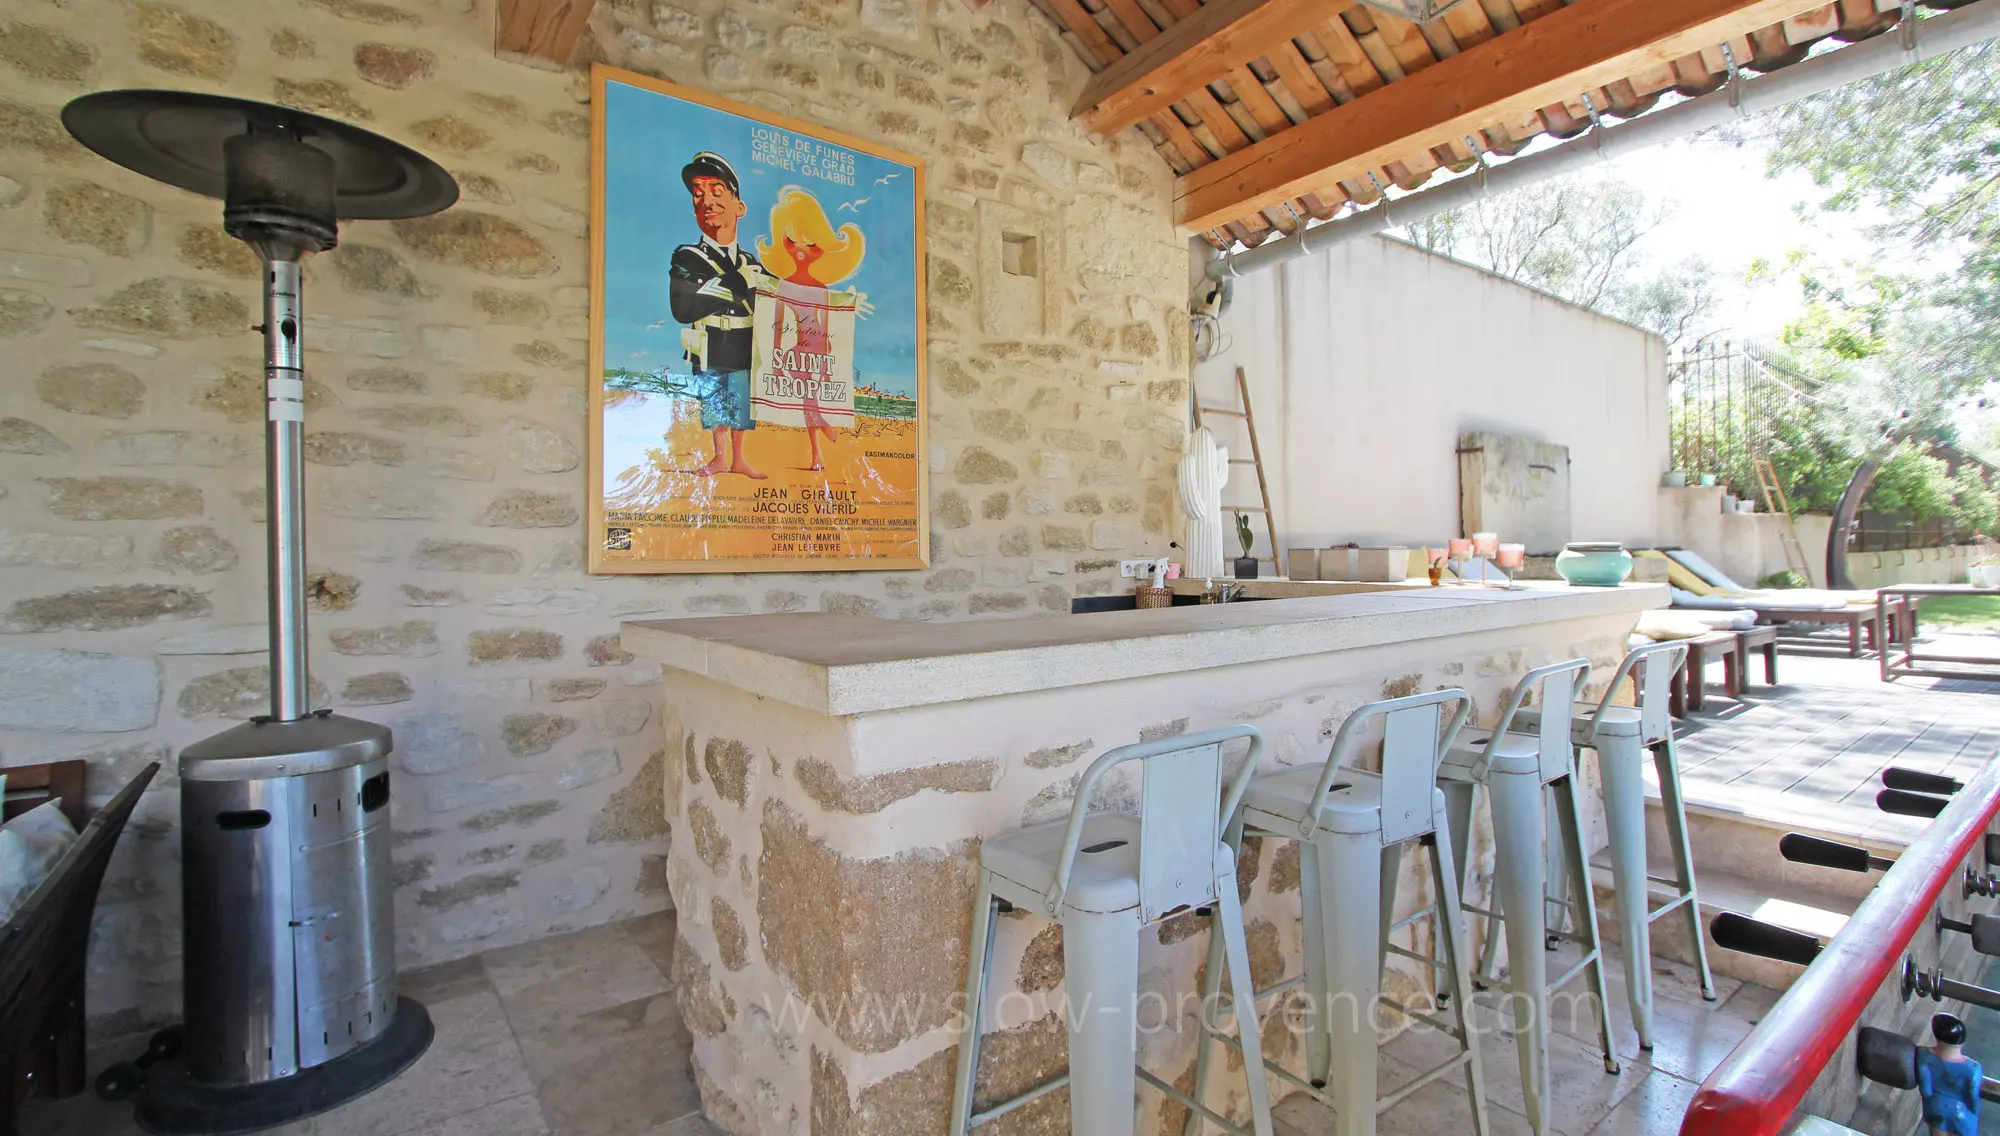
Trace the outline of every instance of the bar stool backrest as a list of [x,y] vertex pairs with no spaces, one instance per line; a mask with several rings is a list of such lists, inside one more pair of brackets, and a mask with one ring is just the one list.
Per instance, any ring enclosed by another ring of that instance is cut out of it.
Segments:
[[1487,764],[1528,697],[1538,693],[1543,711],[1540,715],[1537,746],[1539,775],[1546,784],[1567,775],[1572,771],[1571,708],[1577,694],[1588,682],[1591,666],[1588,659],[1576,658],[1530,670],[1512,690],[1479,762],[1477,774],[1482,780]]
[[1642,744],[1650,745],[1666,739],[1671,735],[1670,698],[1673,677],[1683,666],[1688,650],[1686,640],[1667,640],[1632,649],[1621,662],[1592,717],[1592,730],[1613,702],[1625,678],[1636,673]]
[[[1314,795],[1301,823],[1301,839],[1310,839],[1340,770],[1350,767],[1362,740],[1375,718],[1384,719],[1381,770],[1381,822],[1384,847],[1435,831],[1434,800],[1437,772],[1443,756],[1471,714],[1471,696],[1461,688],[1450,689],[1366,703],[1348,716],[1337,734]],[[1447,706],[1454,710],[1441,735],[1440,726]]]
[[[1076,791],[1056,881],[1048,900],[1051,918],[1059,918],[1078,854],[1092,854],[1079,846],[1093,791],[1103,776],[1116,766],[1135,760],[1144,762],[1140,800],[1140,901],[1142,922],[1153,923],[1178,908],[1216,901],[1216,855],[1225,831],[1262,759],[1262,734],[1253,726],[1238,724],[1177,737],[1119,747],[1102,754],[1084,771]],[[1242,768],[1225,793],[1222,784],[1224,743],[1246,737],[1250,746]]]

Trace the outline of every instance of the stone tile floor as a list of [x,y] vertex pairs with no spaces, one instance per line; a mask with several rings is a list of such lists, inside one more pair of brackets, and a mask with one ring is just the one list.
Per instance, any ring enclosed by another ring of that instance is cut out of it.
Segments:
[[[687,1057],[690,1040],[671,998],[667,976],[674,938],[673,916],[666,913],[546,939],[406,974],[402,986],[429,1007],[438,1030],[434,1045],[409,1071],[376,1093],[330,1113],[272,1131],[278,1136],[722,1136],[700,1115]],[[1656,1048],[1639,1054],[1613,963],[1610,998],[1622,1072],[1604,1073],[1590,1019],[1559,1021],[1552,1043],[1556,1099],[1551,1120],[1559,1136],[1633,1136],[1677,1131],[1680,1116],[1698,1084],[1776,1000],[1776,992],[1718,977],[1718,1002],[1702,1003],[1686,967],[1664,962],[1656,967]],[[32,1102],[23,1115],[23,1136],[137,1136],[128,1108],[84,1096],[64,1102]],[[1381,1118],[1381,1136],[1470,1132],[1470,1111],[1462,1080],[1432,1083]],[[1527,1133],[1512,1040],[1493,1033],[1482,1041],[1494,1136]],[[1441,1036],[1405,1034],[1384,1045],[1381,1079],[1386,1092],[1437,1061]],[[1278,1107],[1278,1136],[1320,1136],[1334,1132],[1332,1112],[1301,1094]]]
[[[673,915],[645,917],[494,951],[402,975],[403,991],[425,1003],[436,1025],[436,1040],[413,1067],[383,1089],[332,1112],[271,1131],[276,1136],[722,1136],[702,1118],[688,1063],[690,1039],[672,999],[667,975],[674,939]],[[129,1106],[107,1104],[88,1094],[70,1101],[32,1101],[22,1115],[23,1136],[137,1136]]]
[[[1559,1014],[1551,1041],[1552,1096],[1550,1128],[1560,1136],[1668,1136],[1679,1131],[1681,1117],[1703,1078],[1739,1043],[1777,1000],[1779,992],[1716,975],[1717,1002],[1701,1001],[1691,968],[1668,962],[1655,963],[1655,1048],[1641,1053],[1632,1029],[1616,961],[1607,972],[1614,1043],[1622,1067],[1616,1075],[1605,1072],[1592,1016]],[[1462,1077],[1437,1080],[1379,1117],[1379,1136],[1439,1136],[1472,1131],[1471,1109]],[[1481,1040],[1491,1136],[1529,1134],[1514,1044],[1509,1036],[1490,1032]],[[1445,1059],[1457,1044],[1440,1034],[1407,1032],[1384,1044],[1378,1086],[1389,1092]],[[1289,1098],[1275,1109],[1276,1136],[1333,1136],[1334,1112],[1302,1093]],[[1564,969],[1573,958],[1567,951],[1551,958],[1551,973]],[[1499,993],[1490,990],[1479,998],[1497,1008]],[[1581,981],[1566,990],[1581,992]]]

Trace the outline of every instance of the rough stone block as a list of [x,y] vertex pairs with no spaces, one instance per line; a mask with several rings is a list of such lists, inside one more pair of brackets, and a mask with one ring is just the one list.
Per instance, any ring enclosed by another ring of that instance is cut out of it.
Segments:
[[876,813],[896,802],[927,790],[945,793],[982,792],[992,789],[998,777],[998,763],[987,759],[943,763],[907,770],[854,778],[842,777],[828,764],[811,756],[799,761],[796,774],[801,787],[816,802],[828,810],[857,814]]
[[140,413],[144,405],[145,387],[135,374],[115,365],[102,363],[58,364],[45,370],[37,381],[37,394],[45,404],[70,413],[118,419],[128,419]]
[[627,736],[638,733],[650,719],[651,704],[643,701],[629,700],[618,700],[603,703],[596,708],[597,730],[607,736]]
[[130,566],[132,556],[132,538],[123,534],[74,534],[11,530],[0,530],[0,566],[9,567],[31,566],[64,569],[121,570]]
[[151,728],[156,722],[161,695],[159,666],[150,660],[68,650],[21,650],[0,648],[0,728],[60,732],[120,732]]
[[507,715],[502,722],[502,735],[509,752],[518,758],[545,753],[578,728],[577,720],[568,716],[537,712],[533,713]]
[[435,624],[429,621],[415,620],[394,625],[366,628],[351,628],[334,630],[329,637],[333,650],[342,655],[427,657],[437,654],[441,649]]
[[[189,718],[214,717],[246,718],[268,712],[270,704],[270,677],[268,665],[257,665],[226,670],[198,677],[183,687],[176,701],[180,713]],[[328,705],[329,700],[324,683],[312,678],[308,695],[309,705],[316,709]]]
[[[480,780],[459,780],[426,788],[424,799],[426,812],[441,813],[487,804],[523,793],[531,786],[531,779],[524,775],[506,775]],[[519,810],[530,806],[516,806],[511,808],[477,814],[463,823],[460,827],[477,832],[489,831],[510,822],[500,818],[522,816]]]
[[392,723],[397,761],[406,772],[422,775],[433,775],[475,765],[487,757],[484,739],[459,714],[447,711],[433,711],[399,718]]
[[588,611],[597,604],[597,593],[585,589],[539,588],[514,588],[494,593],[485,606],[487,614],[515,618],[532,618],[573,615]]
[[472,632],[468,639],[468,659],[475,665],[493,664],[507,662],[540,662],[553,661],[561,656],[563,648],[562,636],[550,631],[524,628]]
[[477,519],[477,523],[494,527],[525,528],[568,527],[578,522],[578,510],[573,500],[564,494],[530,490],[511,490],[498,495],[486,506]]
[[627,785],[615,792],[600,812],[592,819],[586,841],[592,845],[642,843],[668,834],[668,824],[664,806],[665,752],[655,752]]
[[621,762],[615,749],[601,748],[591,750],[577,756],[556,775],[555,782],[557,787],[566,791],[582,788],[614,776],[621,771]]
[[174,574],[197,575],[226,571],[235,567],[239,558],[235,546],[206,524],[173,528],[164,532],[151,558],[154,567]]
[[113,257],[133,257],[145,247],[150,233],[150,207],[140,200],[87,181],[65,181],[50,187],[44,196],[44,221],[51,234],[66,242],[85,245]]
[[92,586],[57,594],[14,600],[0,616],[0,632],[104,631],[170,621],[204,618],[214,610],[207,596],[187,587],[152,584]]
[[50,491],[49,510],[54,515],[77,520],[144,520],[198,516],[202,511],[202,493],[193,484],[185,481],[134,477],[101,477],[97,478],[41,478]]
[[846,858],[812,834],[798,816],[774,800],[764,806],[756,908],[764,950],[770,963],[811,1007],[875,1005],[915,1006],[911,1014],[841,1013],[825,1024],[846,1043],[865,1053],[882,1053],[949,1020],[955,991],[963,990],[967,937],[938,930],[968,926],[976,863],[972,844],[878,859]]
[[166,4],[140,3],[130,8],[127,18],[141,60],[151,66],[173,73],[198,78],[219,81],[229,78],[237,61],[238,38],[222,24]]
[[[397,672],[378,672],[351,677],[342,687],[340,699],[346,705],[381,705],[407,702],[415,695],[407,676]],[[398,737],[399,746],[403,739]]]

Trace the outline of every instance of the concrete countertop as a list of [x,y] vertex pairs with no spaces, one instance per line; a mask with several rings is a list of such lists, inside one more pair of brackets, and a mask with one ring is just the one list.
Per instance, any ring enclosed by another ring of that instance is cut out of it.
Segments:
[[1670,604],[1669,588],[1652,583],[1592,589],[1538,581],[1512,590],[1454,587],[1004,620],[926,623],[815,613],[624,621],[623,646],[640,657],[825,715],[840,716],[1137,678],[1579,619],[1629,614]]

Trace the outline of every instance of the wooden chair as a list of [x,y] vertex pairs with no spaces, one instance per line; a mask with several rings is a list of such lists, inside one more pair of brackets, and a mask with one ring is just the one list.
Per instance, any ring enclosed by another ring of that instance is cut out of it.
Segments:
[[[79,837],[8,922],[0,926],[0,1081],[8,1094],[0,1113],[0,1136],[16,1136],[19,1104],[32,1092],[59,1097],[73,1096],[85,1090],[85,974],[91,919],[108,861],[135,805],[160,766],[152,762],[81,826]],[[74,825],[83,818],[83,761],[7,768],[6,818],[55,798]]]

